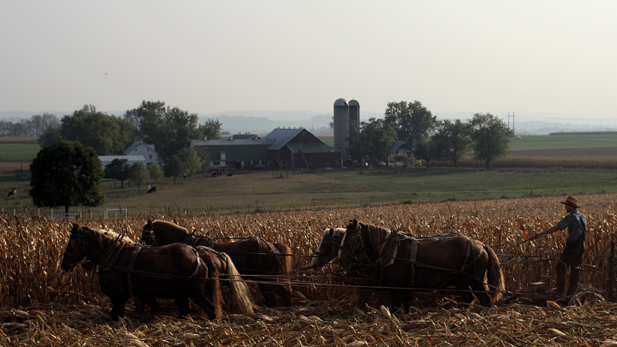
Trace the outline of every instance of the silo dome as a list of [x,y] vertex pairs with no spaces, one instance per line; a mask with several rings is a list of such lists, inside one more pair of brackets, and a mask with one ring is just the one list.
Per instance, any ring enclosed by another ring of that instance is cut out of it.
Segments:
[[360,106],[358,101],[354,99],[353,99],[349,101],[348,105],[351,107],[351,106],[358,107]]
[[340,106],[344,106],[344,107],[348,106],[347,101],[343,98],[338,98],[334,103],[334,105],[335,107]]

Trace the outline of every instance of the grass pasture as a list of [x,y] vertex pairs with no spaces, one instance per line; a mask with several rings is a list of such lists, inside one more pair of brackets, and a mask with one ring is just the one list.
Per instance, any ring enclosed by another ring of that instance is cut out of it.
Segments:
[[30,161],[34,159],[40,150],[40,145],[36,144],[31,144],[11,143],[9,144],[0,144],[0,161]]
[[[230,177],[193,177],[191,181],[179,180],[175,185],[168,179],[156,184],[158,190],[153,194],[144,194],[148,186],[142,186],[140,194],[134,185],[130,187],[127,181],[121,189],[120,182],[107,181],[102,183],[101,189],[106,196],[106,205],[92,209],[93,217],[102,216],[105,208],[127,208],[131,214],[140,215],[173,211],[187,211],[191,213],[245,213],[267,211],[313,210],[359,206],[376,206],[433,202],[495,199],[537,196],[558,196],[600,193],[617,193],[617,171],[608,169],[496,169],[488,170],[476,168],[457,169],[436,167],[428,170],[421,168],[412,169],[354,170],[327,170],[308,173],[300,171],[270,171],[236,172]],[[16,198],[0,199],[0,207],[8,209],[20,209],[31,207],[32,199],[26,194],[30,187],[28,181],[0,181],[0,194],[15,189],[19,192]],[[70,207],[74,211],[80,207]]]

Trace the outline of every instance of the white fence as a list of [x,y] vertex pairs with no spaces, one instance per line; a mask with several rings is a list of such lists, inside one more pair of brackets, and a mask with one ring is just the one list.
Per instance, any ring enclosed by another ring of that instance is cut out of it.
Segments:
[[118,215],[119,211],[122,215],[122,212],[124,212],[124,218],[127,218],[128,214],[128,209],[126,208],[122,209],[106,209],[104,213],[104,219],[107,220],[109,219],[109,212],[115,212],[115,219],[119,218],[118,217]]
[[[83,219],[83,213],[81,209],[75,212],[70,212],[58,211],[54,212],[54,210],[50,208],[50,213],[49,215],[52,220],[56,220],[75,219],[79,217],[79,219]],[[120,209],[106,209],[104,212],[104,219],[109,219],[109,212],[114,212],[113,217],[118,220],[118,216],[126,218],[128,217],[128,208],[122,208]],[[14,207],[12,210],[14,216],[15,215],[19,214],[27,217],[31,217],[35,216],[42,217],[40,208],[36,209],[36,211],[33,209],[26,209],[22,212],[18,212]],[[10,209],[1,208],[1,214],[11,214],[11,209]],[[93,220],[94,216],[94,212],[90,209],[90,220]]]
[[[63,212],[65,211],[59,212],[54,212],[51,208],[50,215],[52,220],[59,219],[63,220],[64,219],[74,219],[78,217],[82,218],[82,212],[83,211],[79,210],[76,212]],[[39,216],[40,214],[40,209],[39,211]]]

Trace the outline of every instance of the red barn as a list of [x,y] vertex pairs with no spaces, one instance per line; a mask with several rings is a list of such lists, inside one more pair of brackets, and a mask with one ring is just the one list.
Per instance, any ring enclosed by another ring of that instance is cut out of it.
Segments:
[[340,168],[342,165],[342,155],[341,151],[333,147],[327,145],[307,130],[303,128],[286,129],[284,128],[276,128],[262,139],[267,140],[274,140],[274,142],[268,149],[268,156],[273,167],[300,168]]

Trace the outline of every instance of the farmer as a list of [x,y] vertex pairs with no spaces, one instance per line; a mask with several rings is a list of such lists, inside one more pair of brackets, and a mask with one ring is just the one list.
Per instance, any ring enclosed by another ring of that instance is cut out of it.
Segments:
[[565,201],[561,202],[565,207],[567,214],[561,221],[554,226],[539,233],[535,233],[532,237],[533,239],[567,228],[568,234],[564,250],[556,267],[557,281],[557,287],[554,294],[564,297],[565,282],[565,278],[567,267],[570,267],[570,277],[569,286],[566,294],[569,296],[576,294],[578,286],[579,272],[575,267],[582,263],[582,258],[584,251],[584,241],[587,237],[587,224],[585,216],[576,209],[580,207],[576,198],[569,196]]

